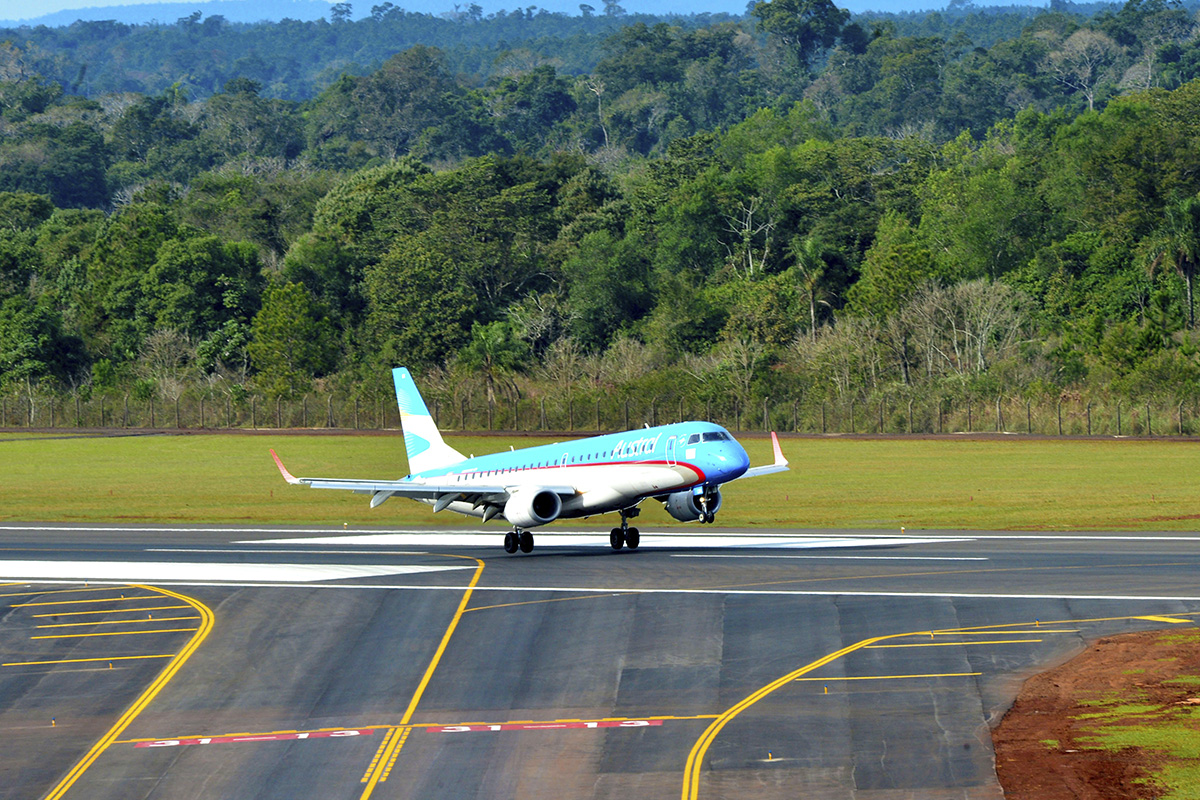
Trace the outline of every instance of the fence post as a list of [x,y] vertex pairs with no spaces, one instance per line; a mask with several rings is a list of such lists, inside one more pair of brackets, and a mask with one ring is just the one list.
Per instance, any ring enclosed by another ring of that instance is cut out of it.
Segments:
[[911,397],[908,403],[908,433],[911,434],[913,433],[913,400]]
[[627,430],[629,429],[629,400],[627,397],[624,403],[624,429]]
[[354,426],[355,430],[359,430],[359,398],[356,396],[354,399]]
[[204,430],[205,424],[205,405],[204,401],[205,397],[201,396],[200,401],[200,428]]
[[100,402],[100,427],[103,428],[106,426],[105,423],[105,399],[102,395]]
[[256,414],[256,396],[252,395],[251,397],[252,425],[252,429],[257,429]]
[[968,398],[967,403],[967,432],[972,434],[973,430],[972,409],[972,404],[970,398]]
[[460,421],[459,430],[463,432],[466,428],[465,423],[465,414],[467,401],[466,398],[462,398],[460,402]]
[[1003,424],[1001,400],[1001,396],[997,396],[996,403],[996,415],[997,425],[996,432],[1003,432]]
[[1087,431],[1089,438],[1092,434],[1091,409],[1092,405],[1090,401],[1086,405],[1087,427]]
[[[126,394],[123,399],[123,407],[122,428],[129,428],[128,413],[128,395]],[[32,411],[32,402],[31,404],[31,413]]]
[[[1178,406],[1178,412],[1177,416],[1178,424],[1178,431],[1180,436],[1184,435],[1183,434],[1183,421],[1182,417],[1183,413],[1183,402],[1180,402]],[[53,420],[53,413],[52,418]]]
[[276,429],[282,429],[281,412],[281,398],[277,397],[276,406]]
[[1117,425],[1117,435],[1122,436],[1121,404],[1119,400],[1116,407]]
[[1148,401],[1146,404],[1146,430],[1148,436],[1153,436],[1151,421],[1151,409],[1150,404]]
[[881,398],[879,408],[879,419],[878,432],[881,436],[883,434],[884,422],[884,403],[885,401]]
[[332,393],[328,396],[327,405],[327,428],[334,428],[333,409],[332,407],[333,403],[333,397]]
[[792,412],[793,410],[792,419],[792,428],[793,432],[798,432],[799,428],[798,423],[798,400],[794,400],[792,406]]
[[937,433],[940,435],[943,431],[943,417],[942,398],[937,399],[938,422]]
[[849,422],[850,432],[852,435],[855,431],[855,413],[854,402],[852,399],[849,404]]
[[573,398],[568,396],[568,431],[573,431],[574,426],[573,419]]
[[175,407],[175,425],[178,430],[181,427],[180,422],[180,417],[179,398],[180,397],[176,396],[174,405]]
[[154,399],[152,395],[149,400],[151,421],[151,428],[156,428],[156,417],[155,412]]
[[600,401],[598,397],[595,402],[595,411],[596,427],[596,431],[599,435],[602,429],[601,426],[601,422]]
[[1062,416],[1061,412],[1062,404],[1061,398],[1057,403],[1057,423],[1058,435],[1062,437]]
[[307,428],[307,395],[304,395],[302,399],[302,428]]
[[821,406],[821,433],[824,434],[826,433],[826,407],[824,401]]
[[763,431],[770,431],[769,406],[769,398],[765,398],[763,405]]
[[487,402],[488,412],[488,430],[491,431],[493,427],[494,405],[494,401],[492,398],[488,398],[488,404]]
[[513,411],[514,415],[513,426],[514,431],[520,430],[519,419],[519,397],[514,397],[513,406]]
[[80,427],[82,419],[81,417],[80,400],[77,393],[74,398],[75,402],[75,426],[76,428]]
[[1032,433],[1031,401],[1029,399],[1026,404],[1027,410],[1027,433],[1031,435]]

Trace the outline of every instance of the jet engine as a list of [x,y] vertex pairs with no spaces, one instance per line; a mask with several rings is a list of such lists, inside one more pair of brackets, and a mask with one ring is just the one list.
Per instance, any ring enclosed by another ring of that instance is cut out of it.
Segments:
[[552,491],[534,488],[518,490],[511,495],[504,507],[504,517],[517,528],[528,528],[546,524],[556,519],[562,511],[562,501],[558,494]]
[[[665,507],[669,514],[675,519],[682,522],[689,522],[703,519],[704,508],[701,504],[701,496],[695,495],[689,490],[673,493],[667,496],[664,502]],[[710,515],[715,514],[721,506],[722,498],[719,490],[714,487],[707,492],[707,510]]]

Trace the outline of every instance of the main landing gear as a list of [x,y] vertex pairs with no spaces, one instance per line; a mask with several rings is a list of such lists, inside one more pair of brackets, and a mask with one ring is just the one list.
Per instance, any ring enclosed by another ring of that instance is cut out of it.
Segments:
[[623,546],[635,551],[640,543],[640,533],[638,528],[628,526],[628,518],[637,516],[639,510],[638,508],[620,510],[622,522],[620,527],[612,529],[610,533],[610,544],[614,551],[620,551]]
[[516,553],[518,549],[523,553],[528,553],[532,551],[534,544],[533,535],[528,531],[517,529],[506,533],[504,541],[504,550],[510,554]]

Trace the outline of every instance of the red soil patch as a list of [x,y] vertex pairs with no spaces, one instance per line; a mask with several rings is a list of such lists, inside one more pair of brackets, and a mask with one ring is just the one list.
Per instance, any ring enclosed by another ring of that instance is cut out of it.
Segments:
[[1138,633],[1100,639],[1070,662],[1029,679],[993,734],[998,778],[1008,800],[1150,800],[1162,794],[1162,787],[1155,787],[1152,776],[1165,760],[1162,754],[1133,747],[1114,752],[1094,749],[1083,737],[1093,735],[1099,724],[1095,719],[1079,719],[1079,715],[1097,712],[1097,706],[1082,703],[1108,697],[1167,708],[1200,702],[1200,686],[1162,684],[1175,678],[1200,675],[1196,628],[1180,626],[1181,630]]

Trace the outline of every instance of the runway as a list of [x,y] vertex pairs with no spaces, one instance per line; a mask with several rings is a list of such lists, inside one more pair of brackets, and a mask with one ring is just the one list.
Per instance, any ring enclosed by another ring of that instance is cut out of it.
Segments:
[[0,532],[0,798],[797,798],[999,798],[988,727],[1008,706],[1025,677],[1069,658],[1098,637],[1126,631],[1191,626],[1200,613],[1200,536],[1190,534],[760,531],[645,532],[638,552],[611,552],[605,531],[539,530],[533,554],[506,556],[496,527],[483,536],[441,531],[36,525],[6,524]]

